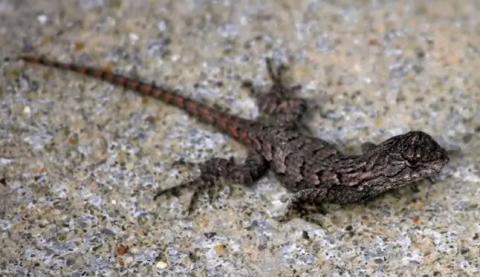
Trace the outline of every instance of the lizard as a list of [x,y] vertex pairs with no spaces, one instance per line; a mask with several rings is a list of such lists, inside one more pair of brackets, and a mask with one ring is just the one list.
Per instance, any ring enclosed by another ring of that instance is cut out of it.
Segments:
[[103,69],[70,63],[66,63],[35,56],[21,56],[17,58],[26,62],[77,73],[95,78],[160,100],[183,110],[198,120],[214,126],[242,144],[248,149],[248,154],[244,162],[237,162],[232,158],[212,158],[200,164],[200,175],[193,180],[158,192],[154,198],[171,191],[186,188],[194,188],[189,207],[189,212],[200,190],[214,186],[220,178],[228,181],[250,186],[271,168],[280,182],[289,193],[285,215],[307,204],[319,205],[325,203],[348,204],[370,200],[387,191],[398,188],[425,178],[429,178],[439,173],[449,160],[447,153],[429,134],[421,131],[410,131],[390,138],[378,144],[369,144],[360,155],[346,155],[333,144],[324,140],[304,134],[298,129],[298,124],[306,108],[306,100],[290,94],[299,87],[286,86],[282,77],[287,67],[284,63],[274,67],[271,57],[266,59],[266,67],[272,83],[268,91],[260,94],[250,81],[243,84],[257,97],[258,109],[266,115],[267,120],[251,120],[215,109],[198,101],[183,96],[176,90],[168,86],[148,83]]

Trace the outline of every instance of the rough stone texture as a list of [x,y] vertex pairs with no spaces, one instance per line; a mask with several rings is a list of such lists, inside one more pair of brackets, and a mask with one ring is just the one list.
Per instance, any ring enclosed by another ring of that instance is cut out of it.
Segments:
[[[363,276],[379,276],[401,274],[421,276],[472,275],[480,274],[480,172],[480,108],[480,1],[230,1],[174,0],[156,1],[118,0],[34,1],[0,0],[0,275],[13,276],[70,275],[185,275],[195,270],[197,276],[303,276],[321,274]],[[2,59],[31,51],[61,60],[115,68],[119,71],[173,86],[189,96],[227,108],[233,113],[252,118],[258,114],[254,101],[240,85],[242,79],[268,86],[264,60],[267,55],[291,63],[291,82],[303,84],[302,96],[308,99],[314,109],[307,119],[313,134],[336,143],[346,151],[358,151],[361,142],[376,141],[416,128],[430,133],[451,152],[451,161],[434,184],[425,182],[388,194],[366,204],[346,206],[326,206],[326,215],[318,214],[319,226],[299,219],[281,224],[270,217],[281,205],[280,199],[285,192],[271,174],[250,188],[227,185],[210,205],[205,197],[196,213],[188,219],[181,215],[190,194],[153,201],[154,191],[181,183],[195,174],[195,169],[175,161],[199,162],[213,156],[245,156],[241,146],[218,132],[157,101],[80,76]]]

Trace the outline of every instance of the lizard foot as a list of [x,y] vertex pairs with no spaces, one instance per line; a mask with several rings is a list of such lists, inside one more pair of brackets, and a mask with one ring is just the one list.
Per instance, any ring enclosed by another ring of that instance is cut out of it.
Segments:
[[259,154],[251,151],[244,163],[239,164],[235,163],[234,159],[213,158],[199,165],[201,173],[200,176],[193,180],[174,187],[159,191],[154,197],[155,200],[162,195],[169,194],[178,195],[179,191],[184,189],[193,188],[194,191],[187,209],[187,213],[190,214],[195,208],[198,196],[203,191],[208,190],[210,200],[216,196],[222,180],[229,181],[245,185],[250,185],[253,183],[265,173],[268,168],[268,164],[264,158]]
[[307,221],[312,223],[319,224],[317,220],[313,216],[313,214],[325,214],[326,212],[321,202],[323,198],[324,194],[324,190],[314,189],[307,189],[296,192],[294,195],[286,195],[280,200],[287,204],[283,212],[279,214],[273,216],[273,218],[281,222],[287,222],[295,218],[301,218]]
[[268,58],[266,60],[267,68],[269,76],[273,83],[267,93],[261,93],[259,88],[255,87],[250,81],[243,82],[243,87],[249,90],[251,95],[256,98],[259,110],[266,116],[265,120],[279,126],[293,126],[299,122],[307,107],[306,103],[304,99],[294,97],[294,94],[301,89],[301,85],[291,86],[287,86],[284,81],[283,75],[287,71],[288,67],[284,64],[274,66],[272,59]]

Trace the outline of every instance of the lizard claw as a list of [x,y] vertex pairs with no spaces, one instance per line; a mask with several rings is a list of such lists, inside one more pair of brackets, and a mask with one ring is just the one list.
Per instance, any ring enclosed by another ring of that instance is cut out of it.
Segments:
[[[190,199],[185,212],[186,215],[190,215],[195,209],[196,204],[200,193],[207,189],[210,191],[215,187],[215,181],[205,177],[201,175],[201,176],[191,181],[183,183],[177,186],[158,191],[155,195],[153,199],[157,200],[160,196],[168,194],[178,197],[180,190],[184,189],[193,188],[193,193]],[[212,198],[209,192],[209,198]],[[213,192],[212,195],[216,195]]]
[[435,184],[437,181],[435,177],[436,176],[430,176],[425,179],[427,180],[431,183],[429,184]]
[[159,197],[163,195],[170,194],[174,196],[178,196],[179,195],[179,191],[185,188],[194,186],[193,185],[192,182],[185,182],[187,183],[183,183],[177,186],[172,187],[160,190],[154,195],[153,199],[156,201]]
[[288,222],[294,218],[301,218],[309,222],[319,225],[319,221],[315,219],[312,213],[327,214],[322,204],[315,204],[313,209],[309,206],[308,208],[299,202],[298,196],[285,194],[280,199],[281,203],[286,203],[286,205],[282,212],[272,215],[272,218],[280,222]]
[[271,216],[274,220],[276,220],[280,222],[286,222],[290,221],[293,217],[293,213],[296,207],[294,206],[296,206],[291,196],[287,194],[285,194],[280,197],[280,202],[281,202],[285,204],[283,208],[282,208],[278,211],[274,212]]

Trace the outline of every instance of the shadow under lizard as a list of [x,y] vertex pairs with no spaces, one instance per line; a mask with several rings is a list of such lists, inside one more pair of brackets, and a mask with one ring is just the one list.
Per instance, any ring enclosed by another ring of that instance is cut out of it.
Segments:
[[75,72],[96,78],[157,99],[180,108],[201,121],[214,126],[246,146],[249,154],[243,163],[236,163],[233,159],[213,158],[200,165],[201,175],[196,179],[176,187],[159,192],[156,197],[173,189],[186,188],[195,188],[189,210],[199,191],[214,185],[219,178],[246,185],[251,185],[271,168],[283,186],[292,193],[288,200],[287,212],[304,204],[313,204],[330,203],[347,204],[371,199],[389,190],[401,187],[413,182],[438,174],[449,160],[447,153],[430,135],[420,131],[413,131],[392,137],[377,145],[372,145],[360,155],[344,155],[333,145],[323,140],[303,134],[296,128],[306,108],[305,99],[292,97],[291,93],[296,88],[284,86],[282,76],[286,66],[282,65],[274,67],[271,60],[267,58],[267,69],[273,84],[267,93],[259,94],[252,84],[245,84],[256,95],[259,108],[267,116],[267,120],[249,120],[220,111],[196,101],[182,96],[173,89],[166,86],[147,83],[102,69],[50,60],[40,57],[24,56],[19,58],[23,61]]

